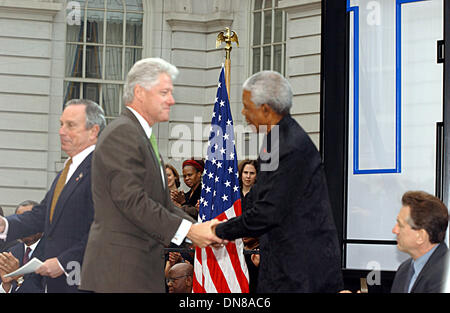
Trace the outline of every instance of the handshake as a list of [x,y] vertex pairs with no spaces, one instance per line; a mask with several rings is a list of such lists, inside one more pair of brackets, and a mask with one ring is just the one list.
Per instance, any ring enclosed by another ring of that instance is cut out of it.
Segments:
[[215,229],[217,225],[221,223],[218,219],[214,219],[203,223],[192,224],[186,237],[192,241],[194,245],[200,248],[204,248],[211,245],[217,248],[227,244],[229,241],[219,238],[215,233]]

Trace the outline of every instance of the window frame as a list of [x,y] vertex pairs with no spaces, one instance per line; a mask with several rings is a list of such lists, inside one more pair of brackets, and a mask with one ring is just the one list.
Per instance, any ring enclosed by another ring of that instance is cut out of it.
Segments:
[[[145,0],[142,1],[142,6],[137,10],[128,10],[126,0],[121,0],[122,4],[122,9],[115,9],[108,7],[110,0],[104,0],[104,8],[94,8],[88,7],[90,0],[86,0],[80,9],[83,10],[83,41],[69,41],[67,38],[67,30],[66,28],[65,49],[69,45],[73,45],[82,51],[82,55],[78,57],[82,63],[82,70],[81,77],[68,76],[67,72],[64,73],[64,82],[63,87],[64,103],[71,99],[69,89],[72,83],[79,83],[79,97],[83,99],[85,84],[98,84],[98,104],[105,109],[103,92],[108,85],[119,85],[118,113],[120,116],[123,106],[123,89],[127,73],[125,68],[127,64],[126,59],[126,55],[127,49],[135,49],[131,51],[141,51],[141,59],[144,54],[144,43],[145,39],[144,35],[145,19]],[[103,15],[103,39],[101,43],[97,42],[87,42],[88,12],[98,12]],[[127,14],[138,14],[142,15],[142,39],[141,45],[132,45],[127,43]],[[108,48],[121,48],[121,76],[119,80],[111,79],[106,79],[106,61]],[[108,13],[122,13],[122,41],[120,44],[107,42],[108,21]],[[87,59],[87,51],[88,47],[98,47],[101,61],[100,78],[86,77]],[[106,109],[105,112],[105,118],[110,121],[118,117],[113,114],[107,115]],[[73,62],[76,60],[67,60],[67,53],[65,56],[65,65],[69,62]],[[80,45],[82,49],[78,48]]]

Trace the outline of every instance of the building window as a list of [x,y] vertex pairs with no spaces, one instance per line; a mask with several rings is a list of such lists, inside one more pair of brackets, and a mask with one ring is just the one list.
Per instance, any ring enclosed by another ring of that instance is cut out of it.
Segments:
[[253,0],[252,12],[253,30],[251,42],[251,54],[252,74],[262,70],[274,70],[284,75],[285,71],[285,59],[286,23],[285,12],[277,7],[279,0]]
[[116,118],[121,113],[123,87],[127,73],[133,64],[142,58],[143,40],[142,32],[143,26],[143,9],[142,0],[79,0],[81,11],[80,25],[67,25],[66,42],[66,64],[64,89],[65,103],[69,100],[76,98],[83,98],[95,101],[105,110],[107,121]]

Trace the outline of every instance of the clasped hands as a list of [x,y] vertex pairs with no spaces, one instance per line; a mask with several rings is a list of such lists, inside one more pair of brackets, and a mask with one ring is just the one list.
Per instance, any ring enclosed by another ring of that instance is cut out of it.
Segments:
[[222,247],[228,243],[228,241],[220,238],[215,234],[215,229],[217,225],[221,223],[218,219],[215,219],[202,223],[193,224],[190,228],[189,233],[188,231],[187,237],[192,241],[194,245],[200,248],[204,248],[211,245],[216,248]]

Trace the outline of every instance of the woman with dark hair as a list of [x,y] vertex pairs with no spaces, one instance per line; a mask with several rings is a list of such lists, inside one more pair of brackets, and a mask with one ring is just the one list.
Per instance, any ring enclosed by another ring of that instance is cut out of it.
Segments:
[[183,162],[182,166],[183,178],[185,183],[190,189],[187,193],[178,192],[178,194],[174,194],[173,201],[187,213],[194,218],[197,219],[198,214],[198,210],[197,205],[201,195],[201,181],[204,168],[204,160],[197,160],[191,159]]
[[247,201],[248,197],[247,196],[252,187],[256,183],[257,171],[257,160],[251,160],[247,159],[240,162],[238,166],[239,178],[241,197],[241,206],[244,211],[246,209]]
[[[247,159],[240,162],[238,166],[239,179],[241,196],[241,207],[243,211],[252,206],[251,189],[256,182],[258,164],[256,160],[251,160]],[[260,262],[259,253],[253,254],[245,254],[245,258],[250,278],[249,286],[250,290],[250,293],[256,293],[257,287],[259,260]],[[243,240],[245,250],[259,250],[259,242],[258,238],[244,237]]]

